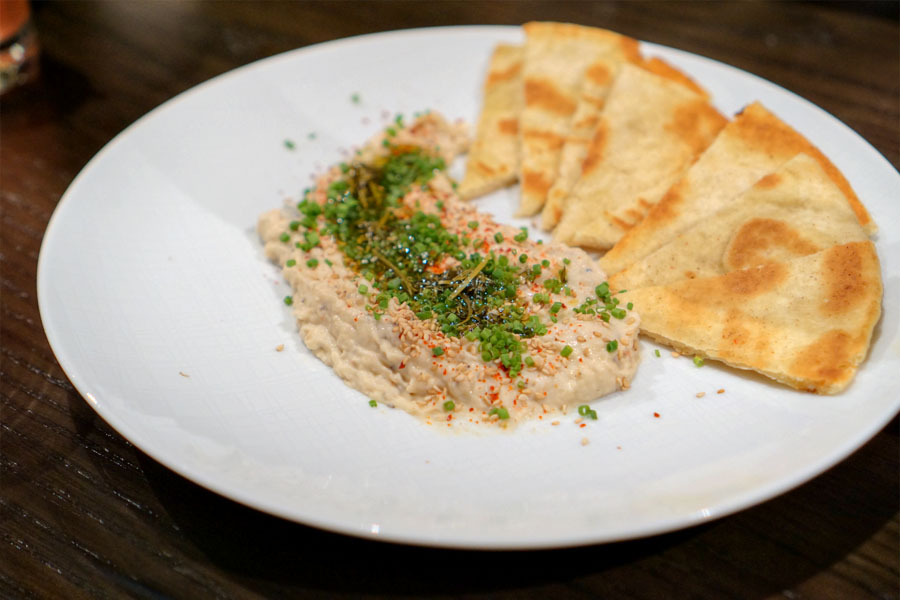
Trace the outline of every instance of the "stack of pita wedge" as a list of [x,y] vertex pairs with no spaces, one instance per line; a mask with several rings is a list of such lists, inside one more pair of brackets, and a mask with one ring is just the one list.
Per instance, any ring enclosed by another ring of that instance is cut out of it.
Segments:
[[659,59],[641,59],[635,40],[605,30],[555,23],[528,23],[524,48],[498,46],[485,87],[483,112],[461,190],[468,199],[520,180],[521,186],[520,216],[540,214],[540,223],[560,241],[606,252],[599,261],[622,303],[634,302],[644,334],[681,352],[756,371],[792,387],[819,393],[838,393],[848,385],[865,356],[881,310],[882,287],[879,261],[870,238],[876,226],[844,176],[815,146],[759,103],[750,104],[730,122],[714,109],[707,93],[687,76]]

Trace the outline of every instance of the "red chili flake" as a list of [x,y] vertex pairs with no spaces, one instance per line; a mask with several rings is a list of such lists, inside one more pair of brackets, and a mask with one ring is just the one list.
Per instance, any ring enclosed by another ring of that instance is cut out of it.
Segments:
[[401,362],[398,368],[401,369],[405,368],[405,362],[401,361]]
[[655,418],[660,418],[660,414],[658,412],[654,412],[653,414]]
[[581,423],[579,426],[580,428],[584,428],[586,425],[585,423]]

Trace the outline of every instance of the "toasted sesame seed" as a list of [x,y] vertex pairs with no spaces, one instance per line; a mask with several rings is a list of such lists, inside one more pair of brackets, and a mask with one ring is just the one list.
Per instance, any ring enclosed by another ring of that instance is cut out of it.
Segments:
[[588,445],[589,443],[589,439],[585,437],[581,439],[581,445],[584,446]]
[[717,390],[717,394],[721,394],[725,392],[725,389],[724,388],[722,389]]
[[675,351],[670,352],[670,354],[673,358],[677,358],[681,356],[681,354]]
[[280,344],[274,348],[278,352],[280,352],[284,350],[284,344]]
[[697,398],[701,398],[705,396],[705,392],[698,392],[696,395]]

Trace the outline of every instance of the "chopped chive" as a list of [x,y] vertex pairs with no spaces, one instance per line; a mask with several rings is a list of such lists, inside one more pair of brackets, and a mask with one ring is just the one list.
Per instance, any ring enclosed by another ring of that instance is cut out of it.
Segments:
[[283,143],[284,143],[284,145],[287,149],[291,150],[295,149],[295,144],[292,140],[288,139],[285,139]]
[[288,242],[290,239],[290,235],[286,232],[281,234],[279,238],[281,242]]
[[659,349],[655,349],[654,352],[656,357],[660,357],[661,355]]
[[529,367],[534,367],[535,363],[535,362],[531,356],[526,356],[524,359],[525,364]]
[[569,265],[571,263],[570,259],[566,258],[563,258],[563,262],[565,265]]
[[289,229],[293,231],[297,231],[298,230],[300,225],[301,225],[300,221],[294,220],[289,223]]
[[500,419],[508,419],[509,415],[508,410],[504,407],[495,407],[490,410],[488,414],[491,415],[497,414]]
[[628,310],[632,310],[633,308],[633,304],[632,302],[628,302],[626,306],[626,307]]
[[608,342],[606,347],[607,351],[611,353],[616,351],[618,347],[618,343],[617,340],[613,340],[609,342]]
[[474,230],[475,229],[477,229],[479,225],[478,221],[473,221],[475,220],[468,222],[468,227]]
[[292,267],[296,265],[296,260],[294,259],[288,259],[285,264],[286,264],[287,267]]
[[560,351],[560,355],[564,357],[567,357],[571,355],[573,351],[572,347],[568,345],[567,345]]
[[316,258],[312,258],[306,261],[306,265],[311,268],[316,268],[318,265],[318,261]]
[[364,284],[362,284],[358,286],[358,292],[361,294],[366,294],[368,291],[368,286]]
[[284,299],[284,303],[289,306],[293,304],[293,300],[292,296],[285,296]]
[[520,263],[524,263],[527,262],[528,258],[528,256],[527,254],[523,254],[519,256],[519,261]]
[[582,416],[586,416],[588,415],[590,410],[591,410],[589,406],[585,404],[578,406],[578,414]]
[[444,352],[443,348],[439,346],[436,346],[432,348],[432,352],[433,356],[440,356],[444,354]]
[[359,104],[361,100],[360,94],[356,93],[352,93],[354,94],[351,94],[350,99],[353,104]]
[[455,404],[452,400],[448,400],[443,403],[443,409],[448,412],[453,411],[455,408]]
[[496,243],[501,243],[504,241],[504,237],[502,233],[498,232],[494,234],[494,239]]
[[698,356],[694,356],[693,361],[694,363],[698,368],[703,366],[704,362],[702,358]]
[[368,403],[370,407],[377,407],[377,401],[373,399],[370,399]]

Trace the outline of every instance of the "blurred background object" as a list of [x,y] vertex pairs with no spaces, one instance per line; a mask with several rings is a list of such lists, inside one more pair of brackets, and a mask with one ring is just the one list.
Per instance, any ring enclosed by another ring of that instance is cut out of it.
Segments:
[[0,93],[1,95],[35,77],[38,71],[38,57],[39,49],[37,35],[32,24],[30,6],[28,0],[0,0]]

